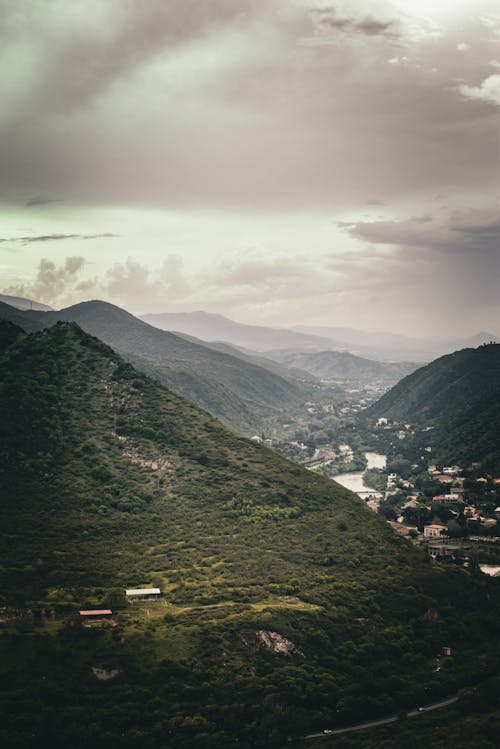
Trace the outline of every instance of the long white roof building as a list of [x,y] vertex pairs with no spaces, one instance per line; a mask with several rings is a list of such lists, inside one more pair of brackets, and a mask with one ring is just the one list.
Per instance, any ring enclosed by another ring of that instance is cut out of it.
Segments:
[[158,588],[145,588],[141,589],[126,589],[126,596],[137,596],[156,595],[160,595],[162,591]]

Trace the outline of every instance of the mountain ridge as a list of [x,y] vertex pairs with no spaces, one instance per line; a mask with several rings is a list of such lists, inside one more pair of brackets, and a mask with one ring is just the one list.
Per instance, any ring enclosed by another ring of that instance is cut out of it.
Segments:
[[50,311],[54,309],[50,306],[38,301],[27,298],[7,295],[5,294],[0,294],[0,302],[4,303],[22,310],[33,309],[39,311]]
[[286,365],[303,369],[320,379],[365,386],[379,384],[386,386],[392,385],[418,367],[418,364],[407,362],[382,362],[361,357],[346,351],[335,351],[330,350],[315,352],[299,352],[281,351],[267,352],[267,356],[272,357]]
[[8,319],[31,332],[63,320],[76,322],[88,332],[101,338],[131,361],[189,399],[213,413],[235,429],[248,433],[261,429],[264,420],[284,406],[295,406],[304,396],[297,384],[251,362],[244,362],[239,357],[204,346],[202,342],[193,342],[154,327],[116,306],[99,300],[94,300],[51,312],[19,311],[0,304],[0,318]]
[[399,382],[366,411],[367,418],[385,417],[418,425],[422,428],[434,427],[426,436],[426,441],[432,448],[437,460],[454,463],[469,462],[484,462],[493,470],[500,470],[500,344],[485,344],[477,348],[467,348],[444,356],[417,370]]
[[236,322],[222,315],[198,311],[185,313],[164,313],[144,315],[140,318],[162,329],[185,333],[207,341],[215,341],[219,340],[238,345],[260,352],[276,348],[290,348],[295,347],[307,349],[313,349],[324,348],[335,344],[331,340],[312,335],[295,332],[290,329],[251,325]]
[[[463,683],[473,663],[474,675],[495,664],[498,596],[491,580],[432,564],[349,491],[228,430],[214,418],[134,368],[102,341],[84,332],[75,322],[61,322],[35,334],[18,331],[0,358],[0,426],[2,511],[0,569],[4,623],[0,632],[0,698],[4,708],[0,736],[5,746],[62,746],[128,749],[177,749],[281,747],[312,728],[415,704]],[[124,588],[150,585],[162,589],[162,601],[130,606],[124,599]],[[80,609],[111,609],[114,621],[86,627],[78,620]],[[432,666],[444,643],[460,654],[438,673]],[[486,662],[477,657],[486,636],[490,641]]]

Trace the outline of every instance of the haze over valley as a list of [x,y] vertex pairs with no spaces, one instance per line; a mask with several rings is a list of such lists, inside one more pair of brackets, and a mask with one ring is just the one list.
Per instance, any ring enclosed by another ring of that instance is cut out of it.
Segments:
[[3,0],[0,5],[0,708],[0,746],[10,749],[416,749],[499,749],[500,732],[500,15],[497,0],[250,0],[30,2]]

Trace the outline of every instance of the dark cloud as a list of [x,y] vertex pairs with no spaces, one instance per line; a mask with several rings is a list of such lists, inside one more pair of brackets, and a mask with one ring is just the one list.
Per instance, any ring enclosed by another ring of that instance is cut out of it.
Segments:
[[117,1],[89,3],[89,7],[77,4],[35,3],[20,13],[17,0],[7,0],[3,5],[3,42],[12,42],[17,37],[23,40],[31,40],[34,46],[45,48],[44,62],[40,72],[39,85],[30,104],[30,109],[35,105],[39,113],[80,109],[89,101],[104,92],[113,82],[122,80],[134,70],[163,51],[185,44],[258,5],[255,0],[213,0],[209,3],[202,3],[191,0],[150,0],[146,3]]
[[382,36],[396,38],[399,34],[396,30],[399,23],[394,19],[384,21],[368,16],[361,18],[338,16],[336,7],[331,6],[327,8],[313,8],[312,13],[317,17],[317,21],[320,26],[347,32],[347,31],[369,36]]
[[372,36],[381,34],[385,36],[390,34],[390,36],[395,37],[399,35],[395,30],[396,22],[392,20],[387,22],[380,21],[370,17],[366,17],[366,18],[354,24],[354,28],[358,31],[367,35]]
[[[89,280],[86,269],[45,261],[26,296],[37,297],[37,288],[48,303],[74,301],[88,292],[139,310],[153,298],[158,311],[166,302],[259,315],[260,307],[282,325],[293,312],[296,322],[320,322],[323,316],[349,317],[359,325],[362,315],[416,328],[421,324],[423,292],[433,295],[426,325],[448,305],[452,327],[459,324],[461,312],[488,328],[482,297],[493,300],[498,276],[498,215],[463,210],[463,205],[488,205],[499,189],[499,78],[490,63],[500,27],[478,20],[489,0],[477,0],[472,14],[450,8],[434,24],[432,8],[398,11],[403,3],[338,0],[280,0],[276,4],[258,0],[147,0],[88,0],[84,2],[0,0],[0,136],[2,140],[1,193],[6,202],[2,247],[11,251],[2,268],[10,283],[32,275],[42,247],[64,248],[64,241],[99,240],[108,226],[120,226],[121,242],[87,242],[84,253],[100,277]],[[218,214],[206,236],[188,229],[202,212]],[[239,226],[230,246],[224,222],[230,216]],[[162,267],[165,248],[186,258]],[[304,217],[299,233],[290,237],[289,217]],[[71,212],[49,204],[55,195],[71,202]],[[341,237],[331,223],[333,218],[349,217]],[[263,248],[262,258],[246,251],[247,246]],[[267,230],[268,215],[282,223]],[[123,221],[111,217],[116,209],[125,213]],[[437,195],[446,196],[446,207],[436,204]],[[39,216],[44,204],[52,222]],[[18,217],[19,200],[28,205]],[[472,278],[478,292],[466,288]]]
[[[0,126],[3,148],[0,188],[4,196],[59,194],[75,202],[128,202],[211,207],[317,207],[357,205],[372,193],[387,203],[404,193],[449,192],[453,185],[471,183],[475,189],[488,189],[497,179],[498,128],[492,104],[462,96],[458,76],[470,87],[492,73],[478,51],[486,31],[471,21],[454,35],[433,36],[426,22],[399,14],[387,3],[374,11],[360,0],[311,10],[292,0],[269,3],[259,0],[212,0],[208,2],[151,0],[146,3],[92,0],[89,4],[56,2],[30,3],[20,13],[18,1],[3,2],[3,68],[10,71],[0,83]],[[455,48],[466,33],[471,48],[465,56]]]
[[348,222],[339,222],[339,226],[357,239],[375,244],[394,245],[410,248],[418,248],[440,250],[456,253],[463,252],[489,253],[496,258],[500,273],[500,218],[483,211],[470,211],[454,212],[444,220],[436,220],[429,216],[414,217],[410,219],[397,221]]
[[29,207],[45,206],[46,205],[55,204],[63,202],[61,199],[57,199],[45,198],[41,196],[31,198],[26,201],[25,205]]
[[0,238],[0,243],[14,243],[16,242],[24,244],[39,242],[48,242],[72,239],[81,240],[92,240],[104,238],[115,238],[120,235],[109,233],[102,233],[100,234],[91,235],[75,234],[55,234],[31,236]]

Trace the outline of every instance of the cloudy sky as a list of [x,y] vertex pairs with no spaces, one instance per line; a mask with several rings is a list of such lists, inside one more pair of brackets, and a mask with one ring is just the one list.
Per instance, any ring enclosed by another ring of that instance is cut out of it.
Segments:
[[31,297],[58,307],[91,298],[104,298],[137,313],[202,309],[222,313],[241,321],[277,325],[343,325],[416,334],[464,334],[500,329],[500,16],[497,0],[174,0],[0,0],[0,291]]

